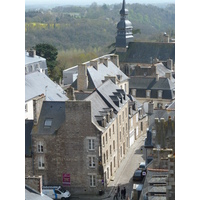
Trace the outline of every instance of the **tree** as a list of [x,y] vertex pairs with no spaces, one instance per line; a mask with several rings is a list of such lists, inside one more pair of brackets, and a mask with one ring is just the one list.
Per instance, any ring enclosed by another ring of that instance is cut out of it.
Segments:
[[48,69],[49,77],[54,80],[54,73],[53,73],[55,66],[56,68],[57,62],[57,57],[58,53],[57,49],[53,46],[49,44],[41,43],[42,44],[38,44],[34,47],[33,47],[36,51],[36,53],[37,55],[45,58],[46,60]]

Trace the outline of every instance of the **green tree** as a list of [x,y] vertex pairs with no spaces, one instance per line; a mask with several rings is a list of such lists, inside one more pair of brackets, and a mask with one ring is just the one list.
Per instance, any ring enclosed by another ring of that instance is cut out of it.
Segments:
[[49,77],[54,80],[55,76],[54,78],[54,68],[56,67],[57,63],[57,57],[58,53],[57,49],[53,46],[49,44],[43,43],[39,43],[41,44],[38,44],[34,47],[33,47],[36,51],[36,53],[37,55],[45,58],[46,60],[48,69]]

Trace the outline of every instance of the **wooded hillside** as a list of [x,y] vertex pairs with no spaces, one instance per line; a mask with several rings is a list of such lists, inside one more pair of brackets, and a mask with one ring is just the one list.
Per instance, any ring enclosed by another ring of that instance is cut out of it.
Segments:
[[[79,7],[75,6],[65,7],[56,7],[50,10],[36,10],[38,11],[31,10],[25,12],[25,48],[28,49],[40,43],[48,43],[56,47],[60,51],[62,50],[67,51],[71,50],[75,51],[94,52],[95,54],[108,53],[109,51],[107,46],[115,42],[115,38],[117,30],[116,27],[120,19],[120,15],[119,12],[121,8],[121,4],[109,5],[105,5],[101,6],[94,3],[87,7]],[[134,29],[140,29],[141,33],[134,35],[135,41],[159,41],[160,35],[166,32],[175,38],[175,4],[170,4],[164,8],[160,8],[152,5],[136,4],[127,4],[126,7],[129,11],[128,20],[131,21]]]

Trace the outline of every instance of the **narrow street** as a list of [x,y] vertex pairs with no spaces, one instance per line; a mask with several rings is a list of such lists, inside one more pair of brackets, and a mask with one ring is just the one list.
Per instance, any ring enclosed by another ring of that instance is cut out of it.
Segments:
[[[132,177],[134,173],[134,172],[138,167],[140,162],[144,161],[143,154],[143,153],[141,150],[141,148],[143,148],[145,137],[146,139],[146,134],[144,134],[138,138],[130,148],[125,159],[124,159],[120,165],[120,167],[116,172],[114,181],[111,181],[108,186],[111,190],[110,194],[112,196],[106,199],[112,200],[114,196],[114,191],[115,186],[117,188],[118,184],[120,187],[120,191],[124,186],[126,189],[126,196],[129,196],[129,198],[131,197],[131,193],[133,185],[133,182]],[[117,199],[121,199],[121,196],[120,198]]]
[[[130,148],[127,154],[125,159],[121,162],[120,166],[116,172],[115,176],[113,181],[109,181],[111,182],[107,185],[107,188],[105,194],[101,196],[81,195],[75,196],[71,196],[70,200],[71,199],[76,200],[98,200],[102,199],[109,200],[113,200],[114,196],[114,192],[118,185],[120,185],[120,191],[124,186],[126,189],[126,196],[129,196],[130,199],[133,185],[132,175],[133,176],[135,170],[139,167],[139,163],[144,161],[143,153],[140,148],[143,148],[145,137],[146,139],[146,133],[145,133],[137,139],[134,143]],[[121,199],[121,195],[118,199],[119,200]]]

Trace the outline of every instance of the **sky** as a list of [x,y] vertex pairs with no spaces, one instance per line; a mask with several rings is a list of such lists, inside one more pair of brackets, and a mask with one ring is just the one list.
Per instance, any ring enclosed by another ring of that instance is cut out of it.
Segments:
[[[46,4],[57,4],[74,5],[89,5],[94,2],[95,2],[100,5],[101,4],[117,4],[122,3],[123,0],[90,0],[41,0],[25,0],[25,4],[27,5]],[[175,0],[126,0],[126,3],[143,3],[147,4],[152,3],[166,3],[164,2],[171,3],[175,3]]]

